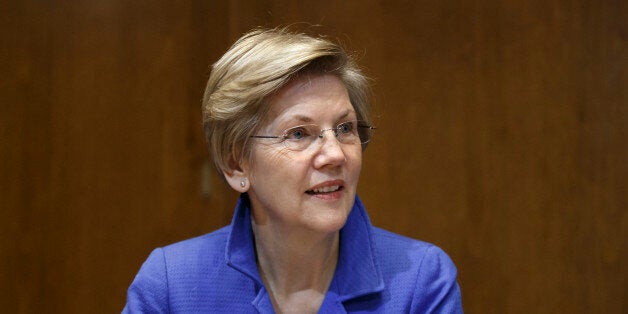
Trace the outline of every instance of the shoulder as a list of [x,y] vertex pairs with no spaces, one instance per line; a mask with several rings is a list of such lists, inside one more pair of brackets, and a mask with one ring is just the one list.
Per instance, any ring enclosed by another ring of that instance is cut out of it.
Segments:
[[194,281],[203,277],[195,275],[210,271],[215,268],[214,266],[224,261],[225,244],[229,233],[229,226],[213,232],[153,250],[141,267],[129,288],[127,294],[127,303],[123,311],[127,313],[144,312],[170,312],[171,296],[169,292],[179,290],[181,284],[195,285]]
[[176,267],[185,265],[192,266],[191,261],[216,262],[224,261],[224,253],[227,240],[231,228],[227,226],[207,234],[168,245],[162,248],[164,258],[169,267]]
[[412,312],[435,312],[458,313],[462,312],[460,289],[457,282],[457,269],[450,257],[439,247],[430,243],[413,239],[378,228],[372,227],[372,234],[373,244],[377,262],[388,291],[392,295],[407,295],[411,300]]
[[400,260],[407,259],[407,262],[417,266],[430,266],[428,265],[421,265],[425,260],[442,259],[452,263],[448,266],[455,268],[452,261],[443,250],[434,244],[414,239],[385,230],[377,227],[372,227],[372,233],[373,245],[378,259],[384,262],[389,261],[398,264]]
[[155,249],[148,258],[140,270],[140,274],[145,267],[155,268],[152,264],[160,265],[165,271],[171,287],[176,284],[187,283],[187,279],[201,276],[189,276],[204,274],[213,270],[216,266],[225,264],[225,249],[230,230],[230,227],[224,227],[213,232],[207,234],[168,245],[162,248]]
[[403,236],[374,226],[372,229],[373,249],[377,260],[382,272],[397,272],[403,270],[415,272],[430,273],[436,272],[440,273],[444,276],[451,276],[455,279],[457,271],[455,265],[446,253],[439,247],[433,244]]

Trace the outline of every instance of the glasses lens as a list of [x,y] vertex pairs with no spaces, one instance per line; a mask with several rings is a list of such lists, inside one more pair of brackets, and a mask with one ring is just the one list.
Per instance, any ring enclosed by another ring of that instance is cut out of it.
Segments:
[[303,150],[307,148],[314,140],[317,136],[318,126],[314,125],[302,125],[287,129],[284,133],[283,138],[284,143],[289,149],[296,150]]
[[333,130],[337,138],[341,143],[350,144],[354,144],[359,141],[359,137],[357,129],[357,121],[348,121],[340,124]]
[[284,131],[281,141],[291,150],[299,151],[307,149],[320,136],[322,137],[325,131],[332,131],[338,141],[344,144],[356,144],[358,143],[365,144],[369,142],[372,136],[374,128],[362,121],[348,121],[340,124],[335,129],[322,129],[317,125],[312,124],[296,126],[288,129]]

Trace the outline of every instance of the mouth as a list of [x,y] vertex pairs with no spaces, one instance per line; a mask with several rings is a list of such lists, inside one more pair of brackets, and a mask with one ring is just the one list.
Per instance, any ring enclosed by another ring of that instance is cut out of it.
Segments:
[[310,189],[312,190],[308,190],[304,193],[311,195],[321,195],[330,194],[339,191],[343,190],[345,188],[341,185],[332,185],[330,186],[326,186]]

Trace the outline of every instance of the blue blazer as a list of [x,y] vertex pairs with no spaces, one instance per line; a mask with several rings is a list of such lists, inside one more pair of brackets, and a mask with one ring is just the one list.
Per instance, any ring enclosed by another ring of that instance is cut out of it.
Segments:
[[[462,313],[461,292],[456,280],[456,268],[446,253],[434,245],[404,237],[372,226],[361,202],[357,196],[345,226],[340,230],[340,251],[336,270],[328,291],[318,313]],[[122,313],[274,313],[273,307],[257,268],[248,197],[244,193],[238,203],[231,225],[208,234],[154,250],[142,266],[128,290],[127,301]]]

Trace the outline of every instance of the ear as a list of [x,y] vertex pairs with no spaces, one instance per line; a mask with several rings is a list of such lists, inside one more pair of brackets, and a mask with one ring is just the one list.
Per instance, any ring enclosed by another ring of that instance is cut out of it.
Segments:
[[247,192],[250,186],[250,183],[248,179],[248,172],[246,171],[246,167],[244,167],[240,164],[231,158],[230,157],[229,164],[230,169],[222,171],[226,180],[233,189],[241,193]]

